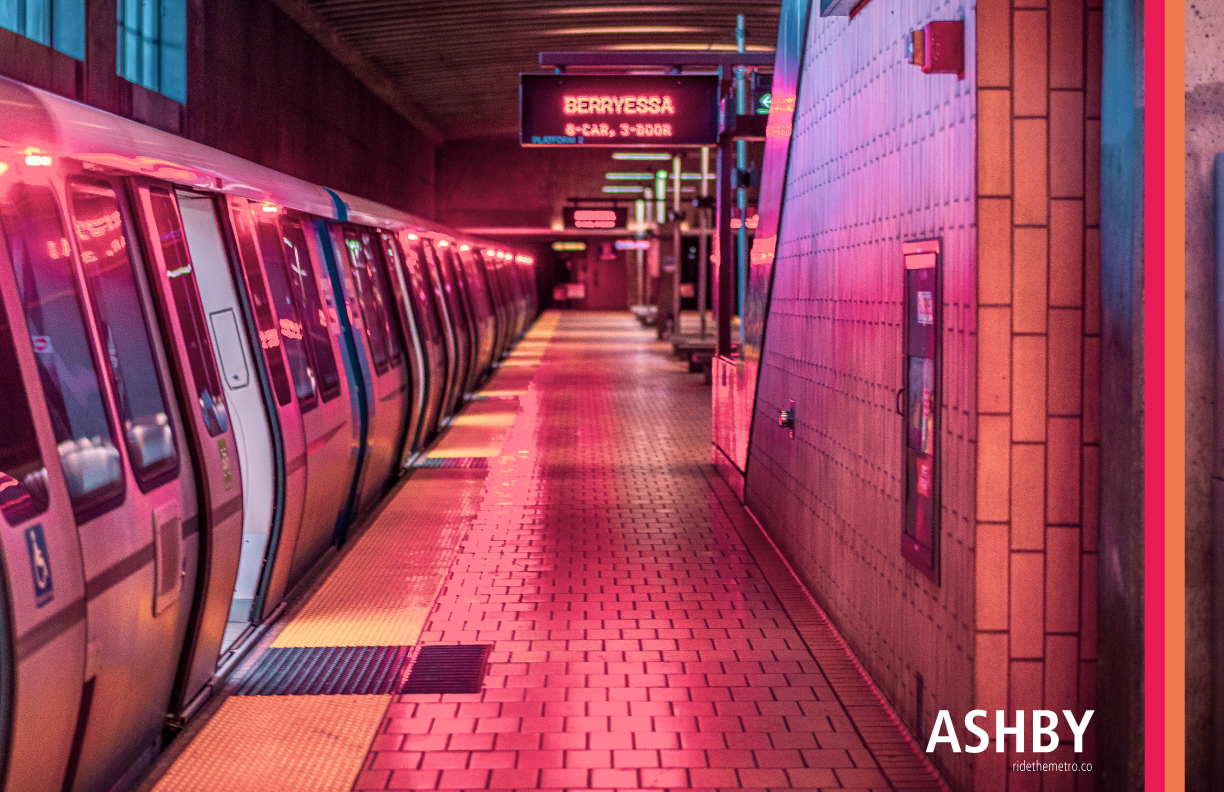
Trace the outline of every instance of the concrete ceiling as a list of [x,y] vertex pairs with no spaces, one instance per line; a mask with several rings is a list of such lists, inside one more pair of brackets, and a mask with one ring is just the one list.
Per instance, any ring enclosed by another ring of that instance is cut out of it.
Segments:
[[736,14],[745,13],[750,51],[771,51],[776,45],[780,0],[744,0],[734,3],[711,0],[665,0],[659,3],[617,3],[606,0],[531,0],[515,2],[504,0],[274,0],[366,83],[438,142],[518,135],[518,73],[540,71],[538,52],[643,49],[734,50]]

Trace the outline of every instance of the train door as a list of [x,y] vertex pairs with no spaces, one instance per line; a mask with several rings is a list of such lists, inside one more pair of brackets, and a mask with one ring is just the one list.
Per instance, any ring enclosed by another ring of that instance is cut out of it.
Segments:
[[[275,251],[274,232],[279,229],[281,258],[266,253],[264,260],[269,268],[280,267],[289,285],[290,296],[301,322],[302,339],[317,394],[317,401],[310,409],[301,400],[304,435],[306,479],[305,506],[287,583],[296,582],[309,570],[333,541],[336,519],[347,501],[355,465],[351,452],[352,436],[352,416],[347,381],[338,362],[340,329],[329,283],[320,286],[320,257],[308,218],[284,212],[278,217],[261,210],[257,225],[269,251]],[[269,270],[269,283],[277,280]]]
[[494,351],[494,363],[500,361],[507,351],[508,323],[508,317],[504,287],[500,273],[496,265],[496,259],[491,255],[491,251],[485,250],[478,256],[484,269],[492,297],[495,311],[496,323],[496,337]]
[[447,382],[447,345],[437,307],[425,273],[420,244],[415,235],[411,235],[402,251],[401,265],[404,271],[409,301],[418,319],[417,325],[429,371],[427,379],[428,391],[424,400],[425,408],[415,451],[423,447],[437,429]]
[[431,276],[440,291],[446,309],[448,321],[453,333],[455,353],[451,359],[454,364],[454,369],[451,376],[445,412],[446,416],[453,416],[462,401],[465,391],[467,373],[470,367],[470,334],[452,281],[438,251],[449,244],[444,241],[439,241],[435,243],[425,242],[424,247]]
[[[279,526],[278,518],[284,509],[284,495],[278,479],[280,474],[278,443],[280,432],[269,421],[265,394],[254,366],[243,306],[231,275],[230,259],[215,197],[210,195],[177,189],[175,195],[199,294],[220,372],[235,436],[244,497],[242,540],[235,587],[221,649],[225,652],[253,622],[253,607],[270,538]],[[270,350],[279,357],[280,349]]]
[[357,513],[365,511],[381,495],[391,476],[398,469],[400,445],[407,425],[406,410],[409,398],[409,381],[402,350],[401,333],[390,293],[390,282],[379,250],[376,231],[358,226],[334,226],[333,234],[342,253],[345,275],[361,319],[362,333],[353,333],[364,346],[369,366],[366,375],[368,388],[366,398],[367,420],[363,457],[355,504]]
[[453,413],[453,394],[458,373],[459,357],[458,329],[453,319],[445,294],[444,286],[437,271],[432,247],[428,241],[418,241],[420,252],[420,271],[441,324],[447,359],[443,395],[439,415],[439,425],[443,424]]
[[180,711],[211,681],[223,643],[238,570],[243,530],[243,496],[238,447],[221,378],[213,354],[213,343],[174,190],[165,184],[139,183],[135,191],[149,254],[151,275],[158,295],[164,329],[169,336],[176,381],[180,384],[180,402],[196,464],[200,510],[198,541],[200,555],[192,618],[172,708]]
[[422,329],[418,322],[411,303],[411,292],[404,276],[403,260],[394,234],[384,231],[379,233],[379,243],[383,256],[385,268],[391,282],[394,299],[404,336],[404,341],[410,368],[411,384],[407,428],[400,457],[402,467],[406,467],[410,456],[417,450],[429,389],[429,373]]
[[[2,218],[11,267],[35,358],[39,383],[63,476],[44,481],[65,487],[70,507],[58,514],[74,518],[84,581],[85,652],[80,685],[46,693],[77,703],[73,737],[64,772],[64,789],[91,790],[108,788],[130,770],[150,760],[171,696],[191,601],[190,589],[183,597],[184,560],[194,569],[194,531],[196,512],[190,462],[180,450],[182,428],[174,414],[162,358],[151,333],[149,302],[137,273],[126,206],[115,183],[102,177],[70,176],[66,189],[69,222],[65,226],[51,185],[35,180],[5,190]],[[39,557],[45,561],[51,550],[32,527],[26,537],[37,584]],[[54,577],[47,577],[45,594],[54,599]]]
[[470,390],[479,367],[478,354],[479,338],[479,325],[471,303],[467,281],[462,270],[455,246],[448,245],[438,250],[445,276],[451,284],[457,308],[457,313],[462,316],[467,332],[468,344],[466,373],[460,385],[460,402]]
[[477,364],[474,377],[470,384],[470,389],[474,390],[480,379],[492,365],[495,340],[495,321],[488,288],[486,284],[483,271],[477,267],[476,255],[466,244],[460,247],[456,260],[468,286],[467,290],[474,315],[474,323],[478,329],[477,336]]
[[[0,422],[0,545],[4,561],[0,593],[4,631],[0,635],[0,738],[8,749],[3,774],[8,792],[39,789],[61,789],[73,744],[78,712],[75,694],[81,689],[85,663],[84,581],[80,548],[68,492],[60,466],[44,464],[59,455],[44,411],[37,353],[29,340],[5,243],[0,245],[0,401],[4,406],[4,420]],[[40,414],[36,422],[32,404]]]

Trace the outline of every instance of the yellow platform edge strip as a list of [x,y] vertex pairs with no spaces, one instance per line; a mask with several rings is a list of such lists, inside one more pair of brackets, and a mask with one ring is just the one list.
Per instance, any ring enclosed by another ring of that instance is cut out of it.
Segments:
[[153,792],[326,792],[351,789],[392,698],[388,695],[347,695],[343,696],[233,696],[226,701],[157,784]]

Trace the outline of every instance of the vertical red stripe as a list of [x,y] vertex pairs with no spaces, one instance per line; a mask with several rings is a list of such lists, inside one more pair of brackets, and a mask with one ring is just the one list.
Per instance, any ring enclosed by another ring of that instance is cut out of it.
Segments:
[[1144,475],[1145,513],[1145,771],[1147,792],[1164,790],[1164,678],[1165,674],[1164,577],[1164,368],[1164,158],[1165,136],[1164,0],[1147,0],[1145,7],[1144,54],[1144,171],[1144,228],[1144,334],[1145,460]]

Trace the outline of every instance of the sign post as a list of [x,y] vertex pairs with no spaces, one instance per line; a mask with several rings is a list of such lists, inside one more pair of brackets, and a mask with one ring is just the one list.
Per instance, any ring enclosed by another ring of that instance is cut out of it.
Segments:
[[[700,319],[700,337],[704,340],[707,334],[706,315],[706,307],[708,252],[708,227],[705,202],[700,200],[698,210],[700,234],[698,245],[698,307]],[[702,199],[708,198],[709,147],[702,147],[701,152],[701,181],[699,193]]]
[[681,336],[681,300],[680,293],[682,265],[680,223],[681,169],[681,159],[679,155],[673,155],[673,179],[674,183],[672,228],[673,232],[673,252],[676,263],[673,284],[673,337]]

